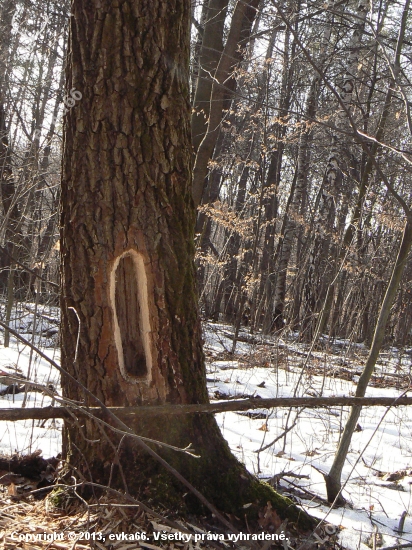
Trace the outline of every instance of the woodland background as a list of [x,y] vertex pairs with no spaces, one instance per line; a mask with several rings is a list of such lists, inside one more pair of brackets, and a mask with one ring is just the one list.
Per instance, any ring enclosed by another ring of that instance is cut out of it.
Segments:
[[[412,41],[410,1],[360,0],[301,1],[297,0],[208,0],[192,2],[191,98],[192,106],[193,198],[198,210],[195,240],[200,309],[205,325],[208,383],[214,398],[296,395],[301,381],[308,396],[345,392],[364,396],[370,379],[376,388],[407,390],[410,386],[412,333],[411,272],[412,217],[411,172],[412,161],[411,72]],[[81,89],[65,90],[65,65],[70,7],[68,2],[0,0],[0,320],[45,347],[58,349],[59,341],[59,206],[64,116],[82,101]],[[295,447],[302,421],[302,457],[315,456],[320,448],[331,457],[340,443],[333,466],[322,470],[327,497],[329,503],[340,496],[340,478],[353,434],[366,428],[374,433],[385,419],[367,421],[354,406],[345,427],[341,410],[339,424],[319,443],[322,424],[333,420],[333,410],[304,423],[297,414],[261,411],[256,418],[247,412],[248,422],[265,420],[256,433],[264,437],[258,452],[241,439],[241,458],[252,471],[250,456],[258,453],[256,474],[271,472],[275,485],[287,474],[287,464],[279,475],[279,463],[288,450],[287,435],[294,428]],[[384,467],[376,463],[379,451],[374,448],[364,467],[384,475],[409,475],[409,424],[392,413],[388,425],[399,424],[402,460]],[[283,438],[283,450],[261,461],[261,453]],[[284,433],[266,445],[266,433],[275,426]],[[267,347],[245,358],[245,349],[257,343]],[[232,427],[224,434],[234,449],[239,449]],[[249,363],[257,370],[246,382],[242,381]],[[237,349],[242,359],[226,365],[218,361],[232,359]],[[33,349],[25,359],[30,380]],[[9,348],[10,334],[4,329],[2,343]],[[394,356],[385,366],[386,351]],[[349,381],[339,388],[337,379]],[[399,510],[410,510],[403,501]],[[306,436],[313,427],[313,441]],[[272,375],[266,370],[277,363]]]
[[[301,341],[311,342],[316,333],[370,344],[380,308],[396,258],[411,196],[411,165],[410,68],[412,39],[408,18],[409,2],[253,0],[247,4],[223,0],[193,2],[191,86],[193,111],[194,197],[199,207],[196,235],[200,303],[203,317],[233,323],[237,332],[242,324],[263,332],[298,331]],[[58,223],[59,183],[64,109],[76,108],[82,93],[64,90],[64,64],[69,3],[3,0],[0,5],[0,168],[1,211],[0,242],[0,290],[4,306],[2,317],[8,324],[16,301],[26,300],[58,304]],[[410,345],[412,323],[411,264],[408,260],[386,330],[385,341],[401,346]]]

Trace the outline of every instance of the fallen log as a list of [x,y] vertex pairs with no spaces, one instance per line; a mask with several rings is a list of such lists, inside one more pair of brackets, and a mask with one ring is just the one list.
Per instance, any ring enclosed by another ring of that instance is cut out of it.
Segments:
[[[125,407],[108,407],[109,412],[124,420],[133,416],[146,417],[162,415],[181,414],[234,412],[255,409],[288,408],[320,408],[342,406],[355,406],[368,407],[373,406],[392,407],[412,405],[412,397],[344,397],[305,397],[283,398],[257,398],[216,402],[208,404],[188,404],[184,405],[174,404],[155,406]],[[41,408],[26,408],[0,409],[0,420],[7,421],[14,421],[32,419],[42,420],[55,418],[70,419],[73,415],[78,417],[94,415],[99,418],[106,418],[105,413],[100,408],[94,407],[87,408],[77,407],[57,407],[49,406]]]

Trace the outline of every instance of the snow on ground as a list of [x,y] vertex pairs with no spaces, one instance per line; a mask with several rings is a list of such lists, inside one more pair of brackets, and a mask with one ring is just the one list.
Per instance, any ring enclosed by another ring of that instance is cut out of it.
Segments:
[[[390,409],[373,407],[363,409],[359,422],[359,431],[355,432],[342,477],[347,480],[343,494],[352,507],[330,510],[326,502],[325,482],[321,473],[329,470],[349,409],[336,407],[329,409],[265,409],[239,413],[229,412],[215,415],[220,427],[232,450],[251,472],[266,480],[278,481],[281,490],[315,516],[341,527],[340,541],[345,548],[365,550],[372,534],[377,530],[383,537],[383,546],[412,541],[411,498],[412,470],[412,408],[402,407]],[[231,327],[221,324],[205,324],[205,349],[207,360],[207,380],[211,399],[220,399],[248,397],[327,396],[353,395],[367,352],[363,345],[336,341],[329,351],[313,351],[311,360],[307,361],[307,346],[293,341],[293,334],[287,341],[268,338],[251,337],[246,331],[241,333],[242,340],[254,339],[255,343],[237,342],[235,355],[229,353],[232,347]],[[28,453],[42,448],[44,457],[55,456],[61,450],[61,420],[2,422],[0,426],[0,452],[8,455],[15,452]],[[51,384],[59,392],[59,376],[47,362],[12,337],[9,348],[0,347],[0,382],[4,374],[28,376],[31,381],[46,385]],[[15,318],[12,325],[23,337],[41,347],[49,357],[59,362],[59,356],[53,334],[58,313],[56,308],[38,307],[42,317],[34,316],[33,305],[27,303]],[[392,349],[381,354],[374,386],[368,389],[367,396],[397,396],[403,392],[405,377],[410,376],[412,357],[407,353]],[[52,403],[52,398],[39,392],[0,396],[0,407],[45,406]],[[402,536],[396,533],[403,511],[408,513]],[[398,480],[391,480],[389,475],[405,470]],[[0,392],[8,386],[0,384]]]
[[[329,409],[290,409],[255,410],[249,414],[232,412],[215,415],[220,427],[232,450],[246,465],[250,471],[264,479],[270,479],[282,473],[289,473],[280,479],[281,489],[313,515],[338,526],[342,526],[340,541],[343,546],[353,549],[366,549],[376,528],[383,537],[383,546],[412,541],[412,521],[409,516],[412,511],[411,493],[412,475],[412,408],[402,407],[390,409],[379,407],[364,408],[359,421],[360,430],[354,434],[342,478],[347,481],[343,494],[354,509],[348,507],[332,510],[311,495],[326,499],[326,490],[322,472],[327,473],[332,463],[339,438],[349,413],[349,408],[336,407]],[[351,380],[313,375],[313,364],[318,372],[345,364],[348,371],[360,372],[368,351],[361,345],[354,345],[352,351],[347,351],[348,343],[340,341],[341,353],[314,352],[312,361],[305,367],[305,346],[299,344],[277,345],[265,336],[262,346],[239,343],[234,361],[227,352],[232,349],[232,339],[224,336],[232,331],[225,325],[209,324],[206,329],[206,352],[212,359],[206,368],[210,396],[258,396],[262,398],[313,395],[334,396],[353,395],[359,376],[355,374]],[[397,350],[393,349],[383,353],[376,372],[390,378],[393,373],[402,376],[410,375],[411,359],[406,353],[402,358]],[[369,387],[367,396],[395,397],[403,392],[395,387]],[[397,481],[384,480],[375,475],[378,471],[390,474],[406,469],[408,474]],[[408,513],[402,535],[395,533],[404,510]],[[265,450],[261,451],[285,432],[287,428],[296,423],[295,427]],[[215,354],[230,356],[229,360],[212,360]],[[258,353],[265,348],[266,353]]]
[[[35,420],[14,422],[0,422],[0,453],[9,455],[18,452],[25,455],[41,448],[44,457],[56,456],[61,450],[61,431],[62,421],[58,420],[39,421]],[[1,328],[0,367],[0,383],[0,392],[6,389],[9,381],[1,375],[6,374],[13,378],[23,376],[33,382],[47,386],[52,384],[55,389],[59,390],[60,379],[59,374],[50,364],[10,335],[10,344],[9,348],[4,348],[4,330]],[[35,317],[33,304],[18,304],[22,308],[17,311],[13,310],[13,319],[10,326],[28,341],[41,348],[43,352],[58,363],[60,356],[53,336],[57,333],[58,309],[40,306]],[[0,396],[0,408],[47,406],[52,404],[52,398],[39,392],[30,391],[26,393],[11,394]]]

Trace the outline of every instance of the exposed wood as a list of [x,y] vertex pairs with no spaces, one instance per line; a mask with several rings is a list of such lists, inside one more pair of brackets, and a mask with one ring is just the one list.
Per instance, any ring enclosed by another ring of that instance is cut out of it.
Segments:
[[[302,397],[298,398],[284,398],[250,399],[235,401],[225,401],[208,404],[168,405],[132,407],[108,407],[109,411],[121,418],[144,417],[201,413],[214,413],[234,411],[240,411],[252,409],[297,407],[316,408],[339,406],[373,406],[392,407],[412,405],[412,397],[401,397],[397,399],[389,397],[322,397],[318,398],[310,397]],[[34,419],[70,418],[74,415],[82,415],[82,408],[75,409],[63,407],[50,407],[40,408],[8,409],[0,408],[0,420],[11,421]],[[92,413],[97,417],[102,417],[104,414],[100,408],[90,407],[86,414]]]
[[143,256],[132,249],[117,258],[112,268],[110,279],[110,298],[114,319],[115,344],[117,349],[119,365],[123,377],[129,382],[134,383],[144,380],[150,381],[152,364],[151,349],[151,333],[147,289],[147,279]]

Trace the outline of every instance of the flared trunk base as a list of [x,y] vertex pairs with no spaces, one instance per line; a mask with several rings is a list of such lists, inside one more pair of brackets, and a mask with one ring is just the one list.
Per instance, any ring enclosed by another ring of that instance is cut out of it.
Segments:
[[[149,445],[182,475],[220,511],[232,514],[242,521],[247,517],[248,522],[257,520],[260,513],[269,501],[281,519],[287,519],[301,529],[313,528],[316,522],[289,499],[280,495],[268,485],[257,481],[231,453],[213,417],[209,415],[191,415],[157,420],[139,421],[133,426],[135,433],[185,449],[190,444],[197,457],[153,444]],[[208,513],[203,504],[179,481],[158,462],[144,451],[128,436],[120,443],[121,437],[108,433],[95,443],[84,441],[82,449],[71,444],[72,434],[78,444],[78,426],[67,424],[65,432],[65,448],[68,464],[74,466],[86,480],[123,490],[154,507],[164,507],[183,514],[203,515]],[[89,475],[93,471],[93,480]]]

